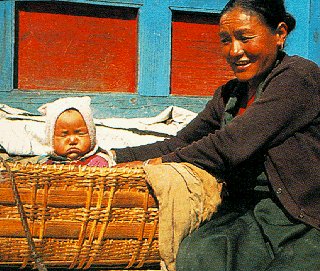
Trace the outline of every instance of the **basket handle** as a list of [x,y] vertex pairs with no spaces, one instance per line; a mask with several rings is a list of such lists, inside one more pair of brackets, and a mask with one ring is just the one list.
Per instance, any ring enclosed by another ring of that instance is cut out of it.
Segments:
[[2,162],[8,173],[12,185],[12,189],[16,203],[21,220],[23,228],[24,231],[27,239],[28,245],[31,251],[31,254],[35,262],[36,266],[39,271],[47,271],[47,269],[43,262],[42,258],[39,255],[36,250],[36,247],[30,231],[30,229],[27,221],[27,217],[25,213],[17,187],[15,180],[9,165],[8,164],[2,157],[0,157],[0,161]]

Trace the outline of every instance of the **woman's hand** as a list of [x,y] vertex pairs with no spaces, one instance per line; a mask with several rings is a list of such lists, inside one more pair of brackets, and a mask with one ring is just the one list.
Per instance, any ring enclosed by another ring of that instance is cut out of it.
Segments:
[[128,167],[139,167],[143,166],[143,163],[145,162],[141,161],[131,161],[133,162],[128,162],[116,164],[117,165],[113,166],[113,168]]
[[157,157],[157,158],[150,159],[145,161],[135,161],[123,163],[120,163],[112,167],[120,168],[118,167],[140,167],[148,164],[153,165],[161,164],[162,163],[162,159],[161,157]]
[[161,157],[157,157],[157,158],[150,159],[144,162],[143,164],[145,165],[149,164],[150,165],[155,165],[160,164],[162,163],[162,159]]

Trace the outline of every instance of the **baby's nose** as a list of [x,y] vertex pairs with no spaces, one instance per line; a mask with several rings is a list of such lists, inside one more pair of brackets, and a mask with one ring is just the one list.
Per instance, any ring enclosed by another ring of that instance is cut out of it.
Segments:
[[75,135],[70,135],[69,138],[69,143],[72,144],[77,144],[78,141],[78,137]]

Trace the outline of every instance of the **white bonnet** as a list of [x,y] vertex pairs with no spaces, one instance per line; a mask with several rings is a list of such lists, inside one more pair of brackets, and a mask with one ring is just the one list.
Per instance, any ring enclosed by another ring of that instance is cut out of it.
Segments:
[[90,139],[91,145],[91,151],[95,147],[96,143],[96,128],[94,123],[93,116],[91,108],[91,99],[88,95],[83,97],[73,97],[61,98],[54,101],[50,103],[45,104],[38,108],[38,110],[41,114],[45,116],[46,126],[45,133],[47,144],[50,148],[50,152],[53,154],[54,153],[53,146],[53,141],[55,125],[57,119],[60,114],[65,111],[72,108],[78,110],[83,117],[89,132]]

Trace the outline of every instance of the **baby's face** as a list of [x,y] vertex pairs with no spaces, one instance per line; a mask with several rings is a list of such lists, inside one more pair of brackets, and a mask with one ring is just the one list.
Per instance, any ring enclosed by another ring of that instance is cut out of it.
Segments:
[[76,110],[72,109],[63,112],[57,119],[55,126],[53,143],[54,145],[54,151],[57,155],[66,157],[71,160],[75,160],[79,158],[90,151],[91,145],[89,132],[85,122],[81,114]]

